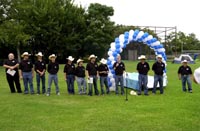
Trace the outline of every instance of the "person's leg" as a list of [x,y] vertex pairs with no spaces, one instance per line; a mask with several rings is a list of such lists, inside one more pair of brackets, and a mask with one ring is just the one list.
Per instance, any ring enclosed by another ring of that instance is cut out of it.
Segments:
[[37,94],[40,94],[40,74],[38,73],[36,73],[36,77],[37,85]]
[[156,90],[158,82],[158,75],[154,75],[154,83],[152,93],[154,93],[155,95],[156,91]]
[[14,79],[15,85],[17,89],[18,94],[19,93],[22,93],[21,87],[19,79],[19,74],[18,73],[14,75]]
[[87,86],[85,78],[82,78],[83,90],[83,94],[86,94],[87,92]]
[[30,88],[30,93],[33,94],[34,94],[33,81],[32,73],[30,71],[28,74],[28,80]]
[[17,92],[15,90],[14,84],[13,77],[7,74],[6,75],[7,81],[9,85],[10,89],[11,94],[12,93],[13,93]]
[[97,85],[97,77],[95,76],[93,76],[93,81],[95,93],[95,95],[99,95],[99,93]]
[[188,91],[191,92],[192,92],[192,83],[191,78],[188,74],[187,79]]
[[141,95],[142,87],[142,75],[140,73],[138,76],[138,84],[139,86],[138,93],[136,94]]
[[164,93],[163,86],[163,76],[159,76],[159,82],[160,90],[160,94],[163,94]]
[[103,90],[104,86],[104,77],[100,77],[100,81],[101,93],[103,96],[104,92],[104,88]]
[[54,76],[54,82],[56,89],[56,94],[59,95],[59,89],[58,82],[58,78],[57,74],[55,75]]
[[70,78],[71,77],[67,76],[67,81],[66,79],[67,86],[68,94],[71,94],[70,85]]
[[88,83],[89,91],[88,95],[92,96],[93,92],[92,88],[93,84],[92,83]]
[[23,72],[23,76],[24,90],[24,94],[28,94],[29,93],[28,88],[28,74],[25,72]]
[[110,90],[109,92],[108,81],[108,77],[105,77],[104,82],[104,84],[106,88],[106,93],[109,94]]
[[[118,89],[119,80],[119,76],[116,75],[115,78],[115,87],[116,85],[115,92],[117,94],[119,94]],[[121,84],[121,83],[120,82],[120,84]]]
[[77,81],[78,89],[79,94],[82,94],[82,88],[81,87],[82,81],[80,77],[77,77]]
[[45,80],[45,74],[41,77],[42,81],[42,93],[45,94],[46,93]]
[[181,76],[182,84],[182,89],[185,93],[187,91],[186,88],[186,80],[185,76]]
[[143,80],[144,94],[147,95],[148,95],[148,89],[147,85],[148,81],[148,76],[147,75],[143,75]]
[[123,76],[120,76],[120,84],[121,90],[121,94],[124,95],[124,83]]
[[75,94],[74,86],[75,76],[73,74],[71,77],[71,83],[72,93]]
[[50,95],[51,91],[51,87],[53,79],[53,75],[49,74],[48,79],[48,84],[47,95]]

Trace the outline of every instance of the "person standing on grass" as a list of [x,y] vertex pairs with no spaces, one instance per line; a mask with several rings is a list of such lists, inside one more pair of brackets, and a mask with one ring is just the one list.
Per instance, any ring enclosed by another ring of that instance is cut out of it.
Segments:
[[97,87],[98,71],[98,65],[96,62],[97,55],[96,57],[94,54],[90,55],[88,59],[89,61],[89,62],[86,67],[86,73],[89,83],[88,81],[89,91],[88,95],[92,96],[93,92],[92,89],[92,85],[94,85],[95,95],[99,95],[99,92]]
[[119,55],[117,57],[117,61],[114,63],[113,67],[115,71],[116,76],[115,77],[116,91],[117,96],[119,94],[118,87],[119,82],[120,83],[121,91],[121,95],[124,95],[124,85],[123,78],[124,80],[123,73],[125,73],[125,65],[121,60],[121,56]]
[[[19,64],[17,60],[15,58],[13,53],[9,53],[8,58],[6,61],[4,61],[3,67],[5,68],[7,81],[9,85],[10,89],[11,94],[12,93],[15,93],[16,92],[15,87],[16,85],[16,88],[18,93],[22,93],[22,92],[19,80],[19,74],[18,70]],[[15,83],[15,86],[14,85]]]
[[180,66],[178,70],[178,76],[180,81],[181,79],[182,83],[182,89],[185,93],[187,91],[186,87],[186,83],[187,81],[188,89],[188,90],[191,94],[192,92],[192,81],[191,83],[192,75],[192,70],[190,66],[188,65],[188,61],[187,60],[183,60],[182,62],[182,66]]
[[49,58],[50,62],[49,62],[47,70],[49,74],[48,79],[48,83],[47,96],[50,96],[51,90],[51,86],[53,80],[56,88],[56,94],[59,95],[60,95],[58,83],[58,78],[57,74],[59,70],[59,65],[57,61],[56,63],[56,58],[55,54],[53,54],[49,56]]
[[75,70],[75,72],[77,79],[76,79],[78,87],[78,91],[80,95],[82,94],[86,94],[87,86],[86,87],[85,72],[85,67],[83,65],[83,60],[82,59],[78,59],[77,62],[77,66]]
[[159,82],[160,94],[163,94],[164,93],[163,86],[163,76],[165,68],[165,63],[162,62],[162,55],[157,55],[157,61],[153,64],[152,69],[154,72],[154,83],[152,93],[155,94],[156,94],[156,90],[158,82]]
[[29,92],[28,87],[28,83],[30,87],[30,93],[33,94],[34,94],[33,82],[34,72],[33,64],[32,63],[29,59],[30,54],[27,52],[25,52],[20,56],[24,59],[20,62],[19,69],[20,79],[23,79],[24,85],[25,91],[24,89],[24,94],[28,94]]
[[36,79],[37,85],[37,94],[40,94],[40,80],[42,80],[42,94],[45,94],[46,92],[45,83],[45,79],[46,65],[45,61],[42,59],[43,55],[40,51],[37,55],[36,53],[37,60],[35,64]]
[[144,95],[148,95],[148,89],[147,85],[148,81],[148,75],[147,77],[148,72],[150,69],[148,62],[146,62],[146,57],[143,55],[141,55],[138,59],[141,61],[137,64],[137,68],[138,74],[139,72],[138,79],[139,86],[138,93],[136,94],[141,95],[142,87],[144,87]]
[[103,57],[100,62],[101,63],[98,68],[100,79],[101,93],[103,96],[104,94],[104,84],[106,88],[106,94],[109,94],[108,79],[108,70],[109,72],[108,67],[106,64],[107,63],[107,59],[106,61]]
[[67,62],[64,68],[64,75],[67,85],[68,90],[68,94],[75,94],[74,87],[75,73],[75,65],[72,63],[74,59],[72,56],[70,56],[67,58]]

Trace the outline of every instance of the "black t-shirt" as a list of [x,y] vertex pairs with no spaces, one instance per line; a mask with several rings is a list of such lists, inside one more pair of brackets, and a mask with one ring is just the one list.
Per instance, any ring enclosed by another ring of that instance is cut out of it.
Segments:
[[89,76],[93,75],[97,75],[98,68],[98,64],[96,62],[94,63],[89,62],[86,67],[87,72],[88,70]]
[[56,74],[59,70],[59,64],[56,62],[52,63],[51,61],[48,65],[48,68],[47,69],[50,74]]
[[161,63],[157,61],[157,62],[154,63],[152,67],[152,69],[156,75],[163,75],[165,69],[165,65],[162,61]]
[[46,70],[46,65],[45,61],[41,60],[43,61],[36,61],[35,65],[35,69],[36,73],[38,69],[41,73],[43,70]]
[[31,61],[29,60],[22,60],[20,64],[19,65],[19,69],[23,71],[21,72],[31,72],[33,67],[33,65]]
[[141,63],[143,62],[139,62],[137,65],[137,69],[139,73],[140,74],[147,75],[149,70],[150,70],[149,64],[147,62]]
[[178,74],[184,75],[188,75],[192,74],[192,70],[191,70],[190,66],[186,66],[185,68],[182,64],[182,66],[180,66],[178,70]]
[[64,68],[64,73],[66,73],[68,75],[75,75],[75,65],[73,64],[69,65],[71,64],[66,64]]
[[77,77],[85,77],[85,67],[83,66],[77,66],[75,70],[75,73]]
[[[4,65],[10,66],[14,66],[19,63],[18,62],[16,59],[10,60],[9,59],[4,61]],[[18,71],[18,67],[13,70]],[[6,68],[5,70],[7,71],[9,69]]]
[[118,75],[123,75],[123,73],[125,70],[125,66],[123,62],[118,63],[120,62],[115,62],[113,66],[114,70],[115,70],[115,74]]
[[108,68],[106,64],[100,64],[98,68],[99,74],[99,76],[103,76],[104,77],[108,76],[108,73],[101,73],[101,71],[105,71],[108,72]]

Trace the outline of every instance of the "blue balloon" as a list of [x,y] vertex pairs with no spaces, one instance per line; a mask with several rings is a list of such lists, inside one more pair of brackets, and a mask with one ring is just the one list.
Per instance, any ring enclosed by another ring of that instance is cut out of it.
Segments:
[[124,39],[128,39],[129,37],[129,32],[126,31],[124,34]]
[[108,82],[108,86],[111,87],[112,85],[112,83],[110,82]]
[[115,57],[119,54],[115,51],[115,53],[114,51],[112,55]]
[[118,43],[115,44],[116,49],[119,49],[120,48],[120,44]]
[[133,35],[133,39],[134,41],[139,33],[139,30],[135,30]]
[[107,61],[107,65],[112,65],[112,63],[108,58]]
[[120,43],[118,36],[116,39],[115,37],[115,43]]
[[115,74],[115,70],[112,69],[111,72],[113,74]]
[[119,55],[120,53],[120,48],[118,48],[115,50]]
[[141,42],[150,35],[146,32],[145,32],[142,37],[137,40],[140,42]]
[[109,70],[110,69],[113,69],[112,63],[111,65],[108,65]]

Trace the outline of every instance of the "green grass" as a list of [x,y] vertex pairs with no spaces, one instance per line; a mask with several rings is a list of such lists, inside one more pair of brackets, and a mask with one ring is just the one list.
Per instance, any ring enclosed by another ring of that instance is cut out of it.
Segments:
[[[128,95],[128,101],[125,101],[125,96],[115,96],[114,91],[112,94],[103,96],[91,96],[93,97],[76,95],[72,96],[67,94],[67,89],[62,72],[63,70],[63,65],[61,65],[59,76],[59,83],[61,94],[61,96],[55,96],[55,88],[53,84],[52,89],[52,95],[49,97],[42,95],[35,95],[11,94],[5,77],[4,69],[0,67],[1,78],[0,81],[0,131],[68,131],[73,130],[77,131],[81,130],[86,131],[128,131],[126,130],[135,131],[196,131],[200,130],[200,108],[199,104],[200,96],[200,86],[193,83],[193,93],[183,93],[181,89],[181,83],[178,79],[177,74],[177,70],[180,65],[168,63],[167,68],[168,81],[169,81],[168,85],[165,89],[164,95],[159,94],[146,96],[134,96]],[[131,72],[135,71],[137,62],[126,61],[127,72]],[[198,67],[199,63],[190,66],[194,69]],[[35,78],[34,79],[34,89],[36,89]],[[75,84],[76,92],[77,94],[77,85]],[[154,74],[151,70],[149,74]],[[153,65],[151,61],[149,65]],[[24,88],[22,83],[22,89]]]

